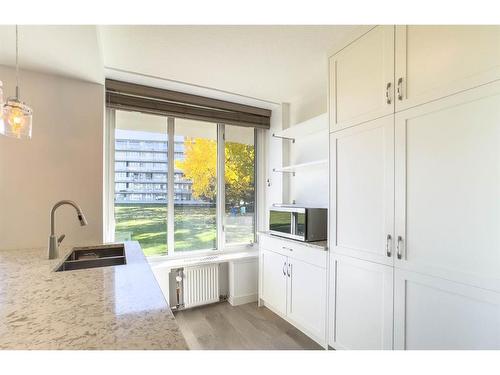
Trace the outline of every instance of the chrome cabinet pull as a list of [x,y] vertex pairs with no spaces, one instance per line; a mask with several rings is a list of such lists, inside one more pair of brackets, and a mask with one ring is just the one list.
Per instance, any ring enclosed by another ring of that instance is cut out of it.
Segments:
[[391,247],[392,238],[390,234],[388,234],[386,240],[386,253],[388,257],[391,257],[392,254]]
[[289,264],[287,270],[287,274],[289,278],[291,275],[292,264]]
[[287,275],[285,270],[286,266],[286,262],[285,260],[284,265],[282,270],[284,275],[285,277]]
[[391,82],[388,82],[386,88],[386,102],[387,104],[391,104],[392,100],[391,101],[390,89],[392,85]]
[[398,80],[397,85],[397,96],[399,101],[402,101],[403,99],[403,92],[402,87],[403,79],[401,76]]
[[402,259],[401,244],[403,240],[401,236],[398,236],[397,241],[397,257],[398,259]]
[[283,251],[284,250],[293,251],[293,249],[288,247],[282,246]]

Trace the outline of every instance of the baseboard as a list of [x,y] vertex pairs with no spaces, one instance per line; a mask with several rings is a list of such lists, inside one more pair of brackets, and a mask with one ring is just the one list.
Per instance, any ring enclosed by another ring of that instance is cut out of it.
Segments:
[[258,300],[258,294],[249,294],[251,295],[237,296],[230,296],[228,297],[228,301],[232,306],[236,306],[248,303],[255,302]]

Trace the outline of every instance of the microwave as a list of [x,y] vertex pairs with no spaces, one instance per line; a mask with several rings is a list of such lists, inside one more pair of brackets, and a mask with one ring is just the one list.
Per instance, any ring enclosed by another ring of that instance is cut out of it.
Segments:
[[305,242],[319,241],[327,239],[327,208],[314,208],[300,207],[292,205],[281,205],[279,206],[274,206],[270,209],[269,216],[269,233],[275,235]]

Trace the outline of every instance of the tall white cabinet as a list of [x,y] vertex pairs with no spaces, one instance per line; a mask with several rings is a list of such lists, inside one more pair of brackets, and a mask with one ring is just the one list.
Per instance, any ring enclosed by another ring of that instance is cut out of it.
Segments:
[[354,50],[353,58],[369,61],[375,51],[366,47],[367,41],[377,38],[391,26],[375,28],[330,59],[330,119],[330,247],[329,344],[338,349],[455,349],[500,348],[500,38],[500,26],[393,26],[395,66],[388,62],[387,69],[392,69],[393,92],[376,91],[369,85],[358,85],[351,93],[350,101],[359,97],[361,110],[368,96],[377,96],[378,100],[394,98],[394,105],[388,113],[379,110],[343,123],[336,114],[351,110],[338,96],[339,64],[351,65],[345,51]]

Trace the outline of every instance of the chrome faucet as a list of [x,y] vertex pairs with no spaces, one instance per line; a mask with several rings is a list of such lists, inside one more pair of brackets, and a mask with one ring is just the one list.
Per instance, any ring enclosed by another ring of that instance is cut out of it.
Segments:
[[68,200],[63,200],[56,203],[52,208],[50,217],[51,223],[51,231],[49,239],[48,258],[51,259],[55,259],[59,256],[58,251],[59,246],[65,237],[64,233],[58,238],[56,238],[55,231],[55,212],[57,208],[65,204],[73,206],[76,210],[78,219],[81,226],[87,226],[87,221],[80,207],[74,201]]

